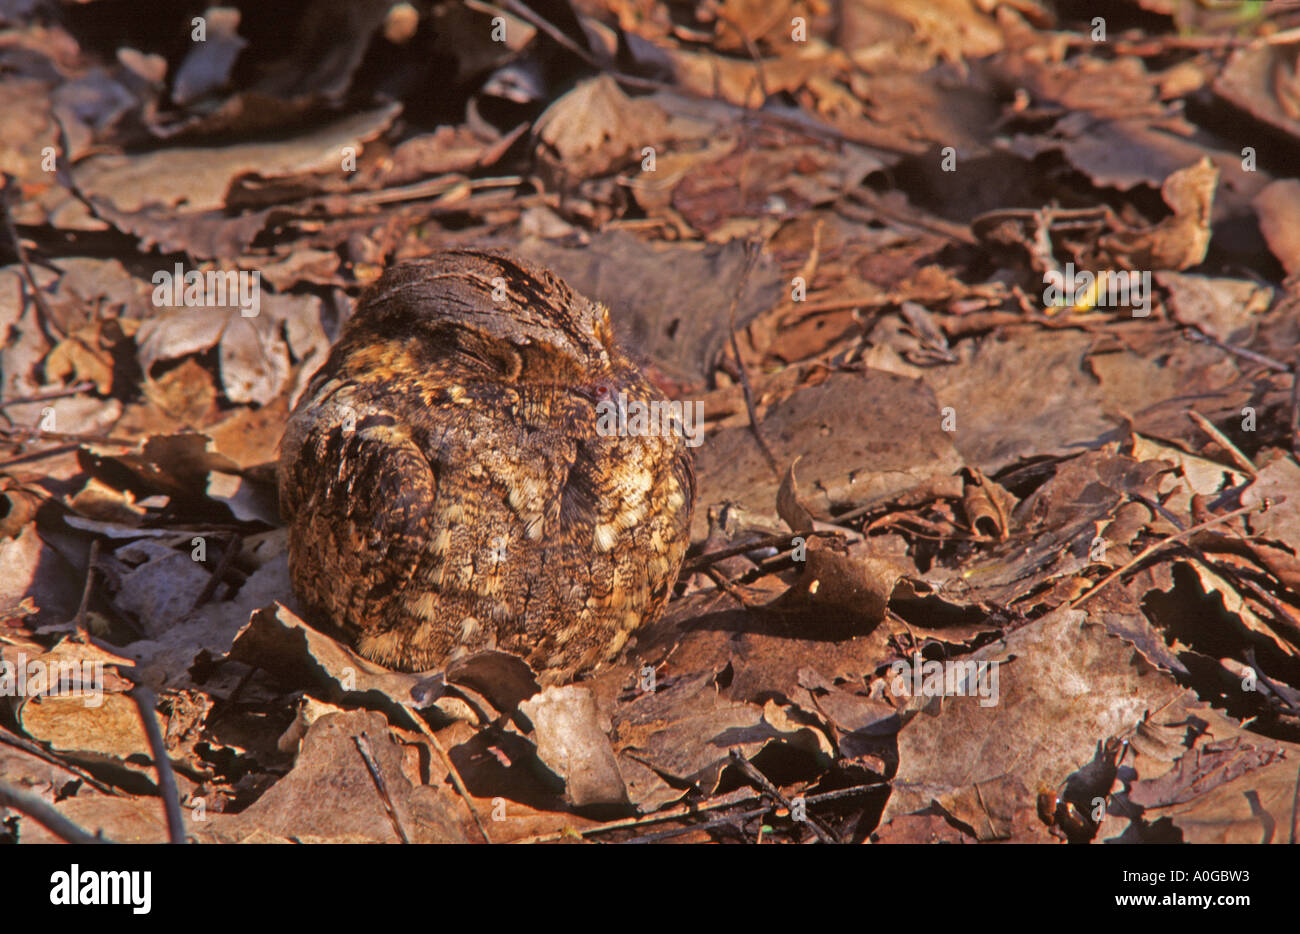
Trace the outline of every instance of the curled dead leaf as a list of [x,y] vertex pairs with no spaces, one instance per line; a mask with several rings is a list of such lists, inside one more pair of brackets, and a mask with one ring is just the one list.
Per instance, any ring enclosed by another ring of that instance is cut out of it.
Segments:
[[803,455],[799,455],[789,464],[778,489],[776,506],[778,514],[791,530],[797,533],[813,531],[815,519],[811,511],[800,498],[794,470]]
[[984,476],[978,468],[968,468],[966,485],[963,491],[962,503],[971,529],[976,535],[1006,541],[1009,531],[1010,515],[1017,502],[1017,498],[1000,485]]
[[903,575],[902,569],[892,560],[846,553],[819,538],[808,541],[805,571],[791,588],[775,602],[784,607],[802,604],[847,614],[853,621],[852,627],[855,631],[872,629],[883,620],[890,597]]

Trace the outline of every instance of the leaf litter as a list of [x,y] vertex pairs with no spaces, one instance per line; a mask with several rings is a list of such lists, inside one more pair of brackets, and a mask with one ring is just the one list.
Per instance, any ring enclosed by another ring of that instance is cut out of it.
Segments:
[[[0,155],[6,223],[0,282],[0,780],[110,840],[167,840],[156,766],[129,690],[152,687],[189,837],[199,842],[677,840],[1288,842],[1293,832],[1300,724],[1300,472],[1295,155],[1295,10],[1270,9],[1242,24],[1190,3],[1146,13],[1120,3],[1097,42],[1094,25],[1035,3],[850,1],[837,21],[806,2],[706,4],[684,19],[674,4],[568,3],[555,23],[510,16],[504,45],[477,4],[307,4],[293,43],[240,5],[210,11],[207,42],[151,44],[65,5],[41,4],[45,20],[6,13]],[[464,243],[502,246],[543,263],[613,310],[617,327],[658,384],[706,413],[692,549],[667,611],[617,662],[582,683],[543,691],[522,660],[494,651],[415,675],[383,671],[304,620],[290,590],[272,469],[282,423],[362,290],[389,262]],[[156,274],[177,268],[260,275],[260,307],[159,307]],[[21,810],[0,825],[5,840],[56,840],[39,818]],[[146,6],[180,35],[190,24],[163,3]]]

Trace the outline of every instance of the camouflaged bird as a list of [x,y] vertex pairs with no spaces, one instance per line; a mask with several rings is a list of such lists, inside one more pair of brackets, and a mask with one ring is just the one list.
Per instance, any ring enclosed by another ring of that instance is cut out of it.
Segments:
[[289,419],[281,446],[278,476],[281,509],[290,523],[289,562],[293,588],[310,616],[343,634],[361,655],[392,669],[430,670],[463,653],[494,647],[522,655],[551,683],[567,680],[617,655],[635,630],[662,612],[686,550],[696,487],[689,451],[679,432],[626,436],[598,430],[598,406],[621,396],[646,403],[664,398],[614,342],[608,311],[542,269],[491,251],[457,250],[391,267],[367,292]]

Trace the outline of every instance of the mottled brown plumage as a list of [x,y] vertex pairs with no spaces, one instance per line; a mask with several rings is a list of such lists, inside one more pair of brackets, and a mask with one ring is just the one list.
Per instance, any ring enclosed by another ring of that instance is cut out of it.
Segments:
[[279,465],[280,500],[290,526],[289,562],[294,589],[310,615],[340,632],[366,657],[397,670],[429,670],[464,652],[494,647],[521,654],[550,681],[566,680],[616,655],[636,628],[660,613],[676,577],[688,540],[695,484],[688,449],[678,433],[610,437],[597,431],[597,405],[620,394],[645,402],[663,398],[614,342],[607,309],[583,298],[550,273],[494,252],[460,250],[394,266],[364,294],[328,359],[309,385],[286,426]]

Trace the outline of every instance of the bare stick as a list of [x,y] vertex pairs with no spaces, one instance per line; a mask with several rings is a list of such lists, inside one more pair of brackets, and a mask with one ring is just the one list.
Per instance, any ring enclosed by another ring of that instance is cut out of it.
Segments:
[[48,440],[84,443],[110,444],[134,447],[139,443],[137,439],[118,438],[110,436],[45,431],[37,428],[14,428],[0,427],[0,439],[7,443],[21,446],[32,441]]
[[1290,439],[1292,454],[1300,454],[1300,361],[1292,370],[1292,382],[1290,404]]
[[99,549],[99,539],[92,539],[89,552],[85,582],[79,606],[74,621],[75,630],[82,641],[87,641],[85,630],[85,619],[92,590]]
[[[742,788],[703,802],[679,805],[670,809],[636,817],[619,819],[580,830],[569,828],[559,831],[527,838],[516,842],[529,844],[555,842],[570,836],[587,837],[616,830],[645,826],[700,814],[710,811],[746,803],[762,797],[755,791]],[[805,804],[809,806],[855,796],[887,786],[888,782],[882,781],[806,797]],[[712,824],[689,826],[686,830],[708,829]],[[765,808],[749,816],[755,816],[769,809]]]
[[[771,781],[749,762],[739,750],[733,748],[730,752],[730,761],[765,793],[793,813],[794,805]],[[824,827],[819,820],[810,815],[806,821],[820,841],[824,843],[833,843],[838,841],[828,828]]]
[[752,392],[746,367],[741,356],[736,335],[736,313],[740,299],[758,255],[759,249],[753,240],[746,244],[746,260],[731,304],[728,318],[731,348],[735,358],[751,430],[767,462],[775,477],[781,478],[781,471],[777,461],[761,430],[754,405]]
[[11,193],[15,188],[16,178],[5,171],[2,175],[4,186],[0,191],[5,203],[0,208],[5,230],[13,244],[32,294],[33,301],[40,313],[38,322],[44,335],[52,344],[57,342],[57,336],[51,331],[54,321],[52,313],[34,276],[24,247],[18,234],[8,207],[11,197]]
[[95,388],[94,382],[85,381],[62,389],[52,390],[14,398],[0,402],[0,409],[15,405],[52,400],[73,396],[89,390]]
[[144,729],[148,738],[157,773],[159,790],[164,803],[170,842],[174,844],[183,844],[187,841],[176,781],[157,720],[155,711],[157,700],[152,690],[145,685],[138,685],[129,692],[137,706]]
[[39,451],[31,451],[0,461],[0,471],[11,466],[22,463],[28,463],[61,455],[78,449],[79,445],[64,445]]
[[1235,517],[1255,511],[1265,511],[1273,505],[1273,501],[1265,499],[1262,504],[1246,506],[1210,519],[1153,543],[1132,559],[1108,575],[1090,590],[1076,598],[1067,605],[1073,609],[1092,597],[1115,579],[1139,564],[1152,554],[1166,546],[1207,528],[1227,521]]
[[477,827],[485,842],[489,844],[493,843],[482,820],[455,766],[446,750],[418,711],[411,711],[413,718],[422,732],[430,742],[441,758],[450,775],[453,785],[464,801]]
[[202,590],[196,597],[190,611],[192,613],[196,611],[213,596],[217,588],[226,574],[235,556],[242,546],[239,535],[231,536],[225,543],[225,547],[216,567]]
[[571,836],[585,837],[616,830],[643,826],[689,816],[758,799],[761,795],[749,789],[739,789],[708,801],[681,805],[671,809],[637,817],[619,819],[581,830],[572,828],[526,838],[516,842],[528,844],[555,842]]
[[[700,555],[684,564],[682,569],[683,573],[694,572],[723,559],[770,547],[787,546],[795,533],[774,533],[747,543],[742,543]],[[807,533],[806,537],[834,537],[837,533],[833,531],[814,531]]]
[[365,764],[396,834],[403,844],[409,844],[410,841],[401,823],[390,795],[385,781],[373,754],[368,735],[364,731],[360,734],[352,737],[355,744]]
[[98,835],[91,835],[80,828],[38,797],[12,787],[4,783],[0,783],[0,807],[10,808],[31,817],[60,839],[69,843],[86,844],[112,843],[113,841]]
[[74,763],[60,759],[35,743],[0,729],[0,743],[19,749],[60,769],[66,770],[76,775],[87,785],[106,795],[119,797],[124,794],[117,789],[101,781]]
[[1276,372],[1292,372],[1292,367],[1264,354],[1224,342],[1195,326],[1190,326],[1186,333],[1189,338],[1196,341],[1210,344],[1230,353],[1264,366]]
[[1216,426],[1198,412],[1190,410],[1187,413],[1190,419],[1226,451],[1233,461],[1245,472],[1252,477],[1256,476],[1258,470],[1253,463]]
[[1298,824],[1300,824],[1300,772],[1298,770],[1295,790],[1293,796],[1293,810],[1291,824],[1290,843],[1294,845],[1298,842],[1297,837]]

